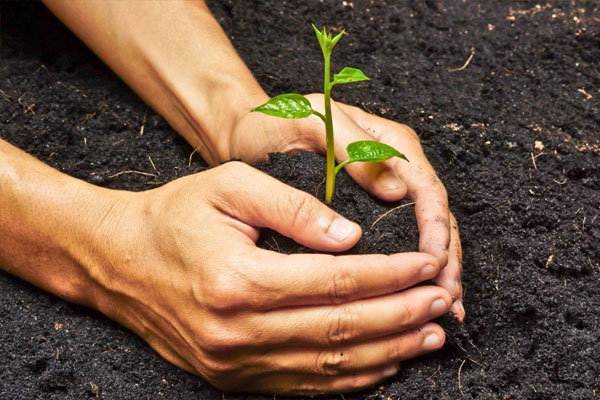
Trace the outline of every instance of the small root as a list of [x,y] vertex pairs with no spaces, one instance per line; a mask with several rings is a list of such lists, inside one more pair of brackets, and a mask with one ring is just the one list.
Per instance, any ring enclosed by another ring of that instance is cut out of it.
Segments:
[[531,153],[530,153],[533,165],[535,169],[536,170],[537,170],[536,159],[540,156],[546,154],[542,152],[534,156],[532,151]]
[[463,360],[458,370],[458,387],[461,394],[464,398],[465,395],[462,389],[461,378],[461,373],[464,363],[465,365],[466,360],[467,359]]
[[483,355],[479,348],[472,342],[472,340],[467,341],[470,343],[472,347],[474,347],[482,358],[483,358]]
[[567,178],[565,177],[563,181],[558,181],[554,179],[553,180],[556,184],[563,185],[567,182]]
[[157,175],[160,175],[160,173],[156,167],[151,157],[149,156],[148,156],[150,163],[153,169],[155,170]]
[[471,61],[475,53],[475,48],[473,47],[471,47],[471,53],[467,60],[463,66],[458,68],[452,68],[447,70],[450,72],[454,72],[461,71],[467,68],[467,67]]
[[315,197],[319,198],[319,195],[318,195],[320,187],[324,184],[326,179],[323,179],[315,188]]
[[1,95],[7,99],[8,100],[12,100],[12,97],[7,94],[2,90],[0,88],[0,95]]
[[142,121],[141,127],[139,133],[141,137],[144,133],[145,125],[147,118],[147,116],[148,108],[146,108],[143,116]]
[[191,166],[192,159],[194,155],[195,154],[200,150],[200,147],[199,147],[195,149],[194,149],[192,153],[190,155],[188,161],[188,167],[192,167]]
[[403,204],[385,212],[385,213],[380,215],[372,224],[370,228],[373,229],[376,224],[382,219],[393,212],[397,210],[405,207],[410,206],[415,204],[415,202],[411,202],[409,203]]
[[137,174],[145,176],[149,176],[151,177],[158,178],[159,177],[155,174],[141,171],[131,170],[126,170],[114,174],[107,177],[110,179],[126,174]]
[[438,365],[438,367],[436,371],[431,375],[427,378],[431,381],[432,385],[432,388],[436,386],[436,383],[434,379],[433,378],[436,374],[440,372],[441,368],[441,365]]

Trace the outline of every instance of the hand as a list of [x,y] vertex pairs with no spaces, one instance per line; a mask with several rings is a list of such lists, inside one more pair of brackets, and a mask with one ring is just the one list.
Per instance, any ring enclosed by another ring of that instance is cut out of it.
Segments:
[[398,362],[441,347],[445,337],[441,327],[428,321],[447,312],[451,305],[451,296],[445,289],[435,286],[412,287],[417,283],[438,276],[439,261],[425,252],[390,255],[365,255],[281,254],[255,247],[260,227],[272,228],[304,245],[321,251],[336,252],[351,248],[361,236],[360,227],[338,215],[310,195],[289,187],[243,163],[231,162],[202,173],[181,178],[155,190],[138,193],[122,192],[99,228],[105,241],[102,268],[94,274],[101,289],[86,292],[94,294],[93,306],[136,332],[169,361],[189,371],[200,374],[219,389],[230,390],[309,394],[355,390],[370,385],[396,373]]
[[[78,2],[76,8],[67,0],[44,0],[48,7],[89,45],[117,73],[157,111],[213,166],[232,157],[251,162],[266,158],[268,152],[279,151],[310,150],[324,152],[325,146],[322,122],[316,117],[300,120],[280,120],[249,112],[252,107],[262,104],[268,97],[238,55],[204,2],[171,1],[167,4],[163,2]],[[424,156],[417,136],[409,127],[368,114],[357,108],[334,102],[332,106],[337,134],[336,154],[339,161],[346,158],[345,149],[347,143],[363,139],[380,140],[396,147],[408,156],[410,163],[394,160],[381,164],[350,164],[346,170],[367,190],[385,200],[398,200],[408,193],[415,201],[420,234],[420,250],[435,255],[444,269],[436,281],[451,292],[455,302],[453,310],[462,320],[464,313],[461,302],[460,277],[460,247],[457,230],[449,212],[445,189]],[[322,94],[309,95],[314,108],[323,110]],[[184,41],[168,40],[175,36],[188,38]]]
[[[462,254],[457,222],[449,210],[446,190],[424,154],[418,136],[410,127],[367,113],[359,108],[332,101],[335,135],[335,152],[338,163],[347,159],[346,147],[349,143],[360,140],[375,140],[391,145],[406,155],[410,162],[395,158],[383,163],[353,163],[346,167],[347,172],[364,188],[381,199],[388,201],[396,201],[408,194],[415,202],[415,209],[420,235],[419,250],[434,255],[442,267],[442,272],[435,278],[436,283],[450,292],[453,300],[452,312],[462,321],[465,316],[462,300],[462,288],[460,279],[462,271]],[[323,122],[316,116],[295,120],[282,119],[249,112],[239,119],[230,136],[229,146],[231,157],[250,162],[264,160],[269,152],[291,152],[303,150],[325,153],[325,138]],[[313,108],[323,113],[323,95],[311,94],[306,97],[311,101]]]

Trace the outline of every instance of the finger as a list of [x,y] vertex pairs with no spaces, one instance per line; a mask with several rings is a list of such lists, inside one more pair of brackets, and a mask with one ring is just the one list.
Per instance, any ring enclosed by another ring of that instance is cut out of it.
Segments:
[[446,190],[425,156],[418,137],[410,127],[374,115],[368,114],[359,109],[338,103],[341,108],[363,129],[367,131],[377,140],[395,147],[406,155],[410,162],[395,159],[389,160],[401,180],[407,184],[408,194],[416,203],[415,208],[420,237],[419,246],[420,251],[427,252],[437,257],[443,269],[448,259],[448,250],[450,235],[448,203]]
[[410,181],[408,183],[409,188],[414,187],[414,190],[409,189],[409,196],[415,201],[415,210],[419,234],[419,250],[434,255],[438,260],[443,269],[448,261],[448,253],[450,237],[449,212],[446,191],[443,185],[432,170],[419,175],[423,180],[418,183]]
[[[440,272],[436,258],[426,253],[405,253],[390,255],[356,255],[336,256],[316,254],[298,254],[286,255],[261,249],[245,250],[244,282],[249,286],[243,290],[236,290],[240,293],[253,293],[252,305],[253,309],[266,310],[292,306],[327,305],[346,303],[352,301],[391,293],[411,287],[417,283],[433,278]],[[226,286],[222,291],[231,299],[235,294]],[[249,307],[242,302],[239,307]]]
[[312,396],[320,394],[358,391],[373,385],[396,374],[399,369],[399,364],[391,364],[386,366],[367,370],[342,376],[331,377],[327,377],[316,375],[294,374],[281,373],[270,375],[265,378],[259,379],[251,383],[251,390],[261,392],[266,392],[287,395],[297,395]]
[[[407,189],[406,185],[399,177],[390,162],[369,163],[363,162],[349,164],[345,168],[349,175],[363,188],[383,200],[390,201],[398,200],[404,197]],[[334,148],[336,160],[342,162],[348,159],[347,146],[352,142],[367,140],[372,141],[377,140],[353,121],[341,108],[341,104],[332,101],[332,116],[335,129],[335,135]],[[314,143],[318,147],[313,150],[324,153],[326,149],[326,144],[324,138],[322,120],[308,119],[301,122],[304,130],[316,132],[312,135],[323,139]],[[323,97],[319,95],[309,95],[308,98],[316,110],[323,110]]]
[[451,310],[461,322],[464,320],[465,312],[462,302],[463,291],[461,282],[462,266],[462,250],[460,240],[458,225],[454,217],[450,212],[451,230],[451,237],[449,249],[449,257],[447,265],[434,280],[438,285],[448,290],[451,295],[454,302],[452,306]]
[[386,366],[396,362],[413,358],[425,353],[436,350],[442,347],[445,340],[444,330],[438,325],[433,323],[428,323],[420,327],[398,335],[389,336],[352,345],[324,349],[300,348],[285,348],[268,353],[256,361],[268,369],[284,372],[292,372],[328,376],[337,376],[374,368]]
[[284,184],[277,180],[245,164],[237,162],[231,162],[221,166],[213,178],[218,179],[217,186],[222,189],[215,195],[207,194],[214,207],[237,220],[254,227],[267,227],[273,229],[303,245],[322,251],[341,251],[352,247],[362,235],[360,226],[344,218],[324,205],[314,197]]
[[[261,327],[263,336],[256,338],[257,342],[263,341],[264,345],[314,345],[335,347],[348,343],[401,333],[447,313],[452,303],[451,297],[447,291],[435,286],[422,286],[389,295],[333,306],[299,307],[273,310],[263,314],[250,314],[243,322],[249,326]],[[268,331],[268,336],[263,335]]]

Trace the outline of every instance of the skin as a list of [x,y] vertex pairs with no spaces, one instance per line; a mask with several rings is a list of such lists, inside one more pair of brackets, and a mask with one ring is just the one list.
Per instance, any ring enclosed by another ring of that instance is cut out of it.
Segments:
[[[396,373],[399,361],[442,347],[444,330],[430,321],[452,309],[462,320],[460,243],[457,225],[448,209],[446,191],[423,154],[417,135],[409,127],[365,113],[353,107],[333,102],[337,138],[336,157],[343,160],[346,143],[361,139],[381,140],[404,151],[411,163],[353,164],[346,169],[365,189],[386,200],[397,200],[407,195],[414,199],[420,234],[420,252],[390,255],[337,256],[321,254],[283,255],[255,247],[260,228],[268,227],[322,252],[340,252],[353,246],[361,236],[360,227],[336,214],[315,198],[287,186],[241,162],[231,162],[202,173],[181,178],[153,190],[137,193],[99,188],[57,172],[0,139],[0,264],[5,270],[67,300],[94,307],[143,337],[157,352],[177,366],[201,375],[221,390],[311,394],[361,389]],[[267,152],[308,150],[324,152],[323,125],[319,119],[281,120],[248,111],[268,99],[237,54],[203,2],[47,0],[46,4],[213,165],[234,157],[251,162],[265,159]],[[322,107],[322,94],[308,95],[316,110]],[[439,286],[413,286],[432,278]]]

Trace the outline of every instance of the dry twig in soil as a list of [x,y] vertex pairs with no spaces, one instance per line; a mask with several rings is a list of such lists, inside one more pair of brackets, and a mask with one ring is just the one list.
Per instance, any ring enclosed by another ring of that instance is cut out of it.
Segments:
[[382,219],[393,212],[399,209],[415,204],[415,202],[411,202],[409,203],[403,204],[392,209],[379,216],[372,224],[371,227],[371,229]]
[[447,70],[450,72],[455,72],[464,70],[468,66],[472,59],[475,53],[475,49],[473,46],[471,49],[471,53],[467,60],[463,66],[458,68],[453,68]]
[[119,176],[125,174],[137,174],[146,176],[150,176],[156,178],[158,178],[159,177],[155,174],[141,171],[129,170],[124,170],[126,171],[122,171],[109,176],[107,177],[111,179]]

